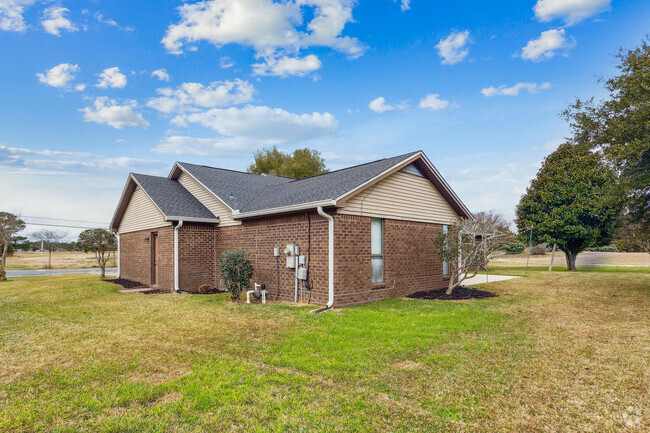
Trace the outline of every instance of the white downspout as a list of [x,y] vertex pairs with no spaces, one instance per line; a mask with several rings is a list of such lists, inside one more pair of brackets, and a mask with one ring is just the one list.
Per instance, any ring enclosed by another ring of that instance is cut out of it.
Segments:
[[120,236],[119,232],[116,233],[117,243],[117,278],[120,278],[121,274],[121,267],[120,240]]
[[324,212],[322,206],[317,207],[318,214],[328,220],[328,231],[329,235],[328,244],[328,291],[329,291],[328,302],[326,306],[322,308],[311,311],[315,313],[326,311],[332,308],[334,304],[334,218],[330,215]]
[[179,230],[183,225],[183,220],[180,220],[174,230],[174,292],[180,292],[179,283]]

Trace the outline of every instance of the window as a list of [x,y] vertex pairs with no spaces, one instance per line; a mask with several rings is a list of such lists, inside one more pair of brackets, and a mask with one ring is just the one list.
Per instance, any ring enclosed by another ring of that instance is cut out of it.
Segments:
[[[449,275],[449,262],[445,260],[442,264],[442,270],[443,276],[445,276]],[[448,225],[443,225],[442,229],[444,233],[448,233]]]
[[371,282],[375,284],[383,282],[383,220],[378,218],[371,218]]

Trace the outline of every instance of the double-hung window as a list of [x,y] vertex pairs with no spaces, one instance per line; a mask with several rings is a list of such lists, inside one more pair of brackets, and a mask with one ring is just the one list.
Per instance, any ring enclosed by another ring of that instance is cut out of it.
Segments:
[[[445,276],[449,275],[449,262],[445,259],[442,264],[442,270],[443,276]],[[448,225],[443,225],[442,229],[443,233],[447,234],[448,232]],[[447,250],[449,247],[447,242],[445,246]]]
[[371,218],[371,284],[383,283],[383,270],[384,266],[383,259],[383,220],[379,218]]

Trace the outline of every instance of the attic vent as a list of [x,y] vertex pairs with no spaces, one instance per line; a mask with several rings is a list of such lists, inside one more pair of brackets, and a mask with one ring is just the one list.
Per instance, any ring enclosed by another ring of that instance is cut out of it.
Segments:
[[229,197],[232,201],[233,200],[236,198],[233,192],[231,192],[229,193]]
[[265,176],[266,178],[267,174],[268,173],[262,173],[261,176]]
[[415,175],[422,177],[425,177],[418,167],[411,163],[405,167],[400,170],[400,172],[403,172]]

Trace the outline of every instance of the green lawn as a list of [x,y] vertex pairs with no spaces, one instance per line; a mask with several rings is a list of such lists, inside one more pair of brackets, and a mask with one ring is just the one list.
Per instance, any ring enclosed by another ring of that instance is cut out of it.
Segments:
[[529,278],[492,283],[487,287],[500,297],[477,301],[451,302],[395,299],[317,315],[309,314],[309,308],[279,304],[259,305],[231,304],[225,295],[119,294],[114,285],[86,276],[70,276],[27,278],[0,283],[0,431],[144,431],[148,432],[225,431],[358,431],[363,432],[470,431],[645,431],[649,428],[650,280],[647,274],[614,272],[563,273],[531,272]]

